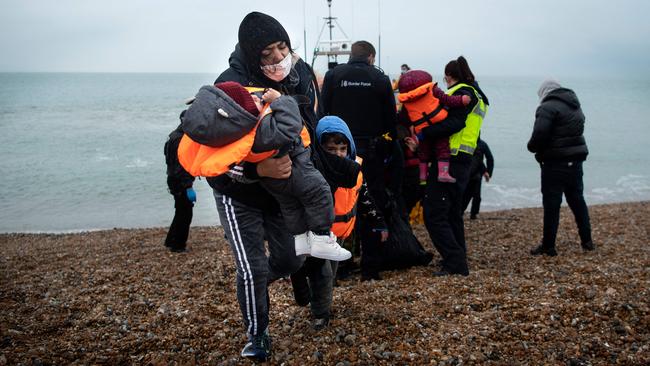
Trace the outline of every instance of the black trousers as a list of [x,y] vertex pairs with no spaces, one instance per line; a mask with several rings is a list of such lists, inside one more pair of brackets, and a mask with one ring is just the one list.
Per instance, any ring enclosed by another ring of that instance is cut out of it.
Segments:
[[463,205],[463,213],[465,212],[468,206],[470,201],[472,202],[470,213],[471,216],[475,216],[479,213],[480,209],[481,197],[481,192],[482,178],[480,179],[470,179],[464,194]]
[[242,316],[248,335],[260,335],[267,329],[269,322],[269,307],[268,284],[280,278],[285,277],[299,270],[304,263],[304,259],[295,255],[295,242],[293,236],[289,232],[282,216],[278,213],[274,213],[242,203],[214,190],[214,194],[220,221],[232,252],[236,267],[237,298]]
[[184,191],[181,193],[174,194],[175,208],[175,212],[174,217],[169,229],[165,242],[165,246],[175,249],[185,249],[193,214],[193,204],[187,197]]
[[383,265],[384,259],[382,255],[382,246],[381,237],[379,233],[373,231],[369,225],[361,220],[357,220],[355,227],[355,229],[360,240],[361,257],[360,260],[361,274],[367,276],[372,276],[377,274],[381,269]]
[[437,181],[438,173],[437,161],[432,163],[429,172],[425,196],[423,200],[424,222],[434,246],[441,256],[443,269],[452,274],[469,275],[467,260],[462,209],[463,195],[469,180],[471,160],[471,156],[463,156],[462,152],[459,157],[452,157],[450,167],[450,174],[457,179],[455,183],[443,183]]
[[291,275],[293,289],[297,286],[308,287],[298,291],[309,291],[310,295],[310,309],[314,318],[330,318],[333,295],[333,288],[338,262],[312,257],[307,257],[302,267],[295,273]]
[[541,187],[543,198],[544,217],[542,246],[549,248],[555,247],[556,236],[559,224],[560,209],[563,193],[575,219],[582,244],[591,241],[591,229],[588,208],[584,199],[583,192],[583,173],[582,162],[544,162],[541,166]]

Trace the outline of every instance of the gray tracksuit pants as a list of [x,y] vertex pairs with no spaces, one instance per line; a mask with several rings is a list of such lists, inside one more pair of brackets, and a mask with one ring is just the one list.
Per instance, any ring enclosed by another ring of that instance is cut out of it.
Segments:
[[[267,285],[272,281],[287,276],[296,271],[303,265],[304,258],[296,257],[294,239],[287,229],[283,217],[278,214],[268,214],[257,208],[243,204],[214,190],[214,194],[221,224],[223,228],[235,259],[237,271],[237,296],[248,335],[255,335],[262,334],[268,326],[269,320],[269,301]],[[269,251],[270,255],[266,257],[264,239],[268,240]]]
[[311,149],[303,147],[301,141],[290,153],[292,164],[291,177],[284,179],[261,178],[260,182],[265,189],[275,197],[279,204],[285,221],[290,233],[295,235],[304,233],[308,230],[319,232],[329,232],[334,220],[333,198],[329,185],[319,171],[315,168],[311,159]]

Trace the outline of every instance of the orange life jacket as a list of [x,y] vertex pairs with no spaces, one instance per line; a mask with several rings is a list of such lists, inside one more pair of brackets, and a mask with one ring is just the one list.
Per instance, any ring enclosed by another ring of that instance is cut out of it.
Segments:
[[[229,144],[218,147],[212,147],[204,145],[194,141],[186,134],[184,134],[179,144],[178,151],[178,159],[183,168],[193,176],[213,177],[226,173],[232,165],[245,161],[255,163],[259,162],[276,154],[277,150],[270,151],[259,153],[255,153],[251,151],[255,138],[257,128],[267,114],[273,113],[267,104],[262,111],[254,128],[242,138]],[[306,148],[310,143],[310,138],[307,129],[303,126],[301,134],[303,144]]]
[[413,125],[416,134],[421,132],[424,128],[441,121],[447,117],[447,111],[436,97],[433,97],[432,90],[436,83],[430,82],[421,86],[406,93],[399,93],[398,99],[406,109],[410,120]]
[[[335,218],[331,230],[337,238],[344,239],[350,235],[354,227],[356,219],[356,210],[359,192],[363,182],[363,176],[361,172],[359,172],[356,185],[352,188],[338,188],[334,194],[334,206]],[[362,163],[362,159],[358,156],[356,160],[360,165]]]

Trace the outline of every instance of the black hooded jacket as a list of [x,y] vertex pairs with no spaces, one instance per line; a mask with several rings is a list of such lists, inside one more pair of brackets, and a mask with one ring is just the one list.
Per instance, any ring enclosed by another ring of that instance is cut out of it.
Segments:
[[[187,172],[181,165],[178,160],[177,153],[180,141],[183,135],[183,131],[180,124],[175,130],[170,133],[167,141],[164,146],[164,152],[167,169],[167,182],[170,192],[174,195],[184,193],[186,189],[192,187],[195,178]],[[185,112],[181,113],[181,119],[182,119]]]
[[494,168],[494,159],[490,149],[486,142],[479,138],[477,141],[477,146],[472,157],[472,163],[470,169],[470,180],[481,180],[486,172],[492,177]]
[[536,118],[532,135],[527,146],[529,151],[535,154],[536,160],[540,162],[551,161],[584,161],[589,153],[583,134],[584,130],[585,117],[581,109],[580,103],[576,95],[572,90],[565,88],[559,88],[550,92],[541,102],[536,112]]
[[[314,106],[321,107],[318,101],[320,97],[311,68],[301,58],[296,62],[290,73],[283,81],[279,83],[269,79],[259,70],[250,71],[239,45],[237,45],[229,60],[230,67],[226,70],[216,79],[215,83],[234,81],[246,86],[273,88],[284,94],[294,97],[298,103],[301,115],[306,124],[312,138],[312,142],[316,141],[313,137],[319,111],[314,112]],[[212,188],[247,205],[275,212],[280,211],[276,200],[258,183],[246,183],[234,180],[229,176],[225,174],[219,176],[206,178]],[[312,144],[316,153],[312,155],[315,167],[321,172],[333,191],[338,187],[353,187],[356,183],[356,178],[361,167],[354,162],[328,154],[322,150],[318,144]],[[259,179],[256,169],[256,164],[244,163],[244,176],[249,179]]]

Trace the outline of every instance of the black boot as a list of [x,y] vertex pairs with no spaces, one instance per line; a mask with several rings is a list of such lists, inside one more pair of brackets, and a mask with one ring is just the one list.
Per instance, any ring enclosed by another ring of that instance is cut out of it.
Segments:
[[534,256],[542,255],[543,254],[549,256],[557,256],[556,248],[552,247],[545,247],[544,245],[540,245],[530,250],[530,254]]
[[329,316],[324,316],[326,317],[315,318],[312,323],[312,325],[313,329],[317,331],[326,328],[329,324]]
[[582,243],[581,246],[584,251],[591,251],[595,250],[595,243],[594,245],[593,241],[587,241],[589,242]]
[[372,271],[370,272],[366,272],[362,273],[361,280],[363,282],[372,280],[379,281],[383,280],[378,271]]

